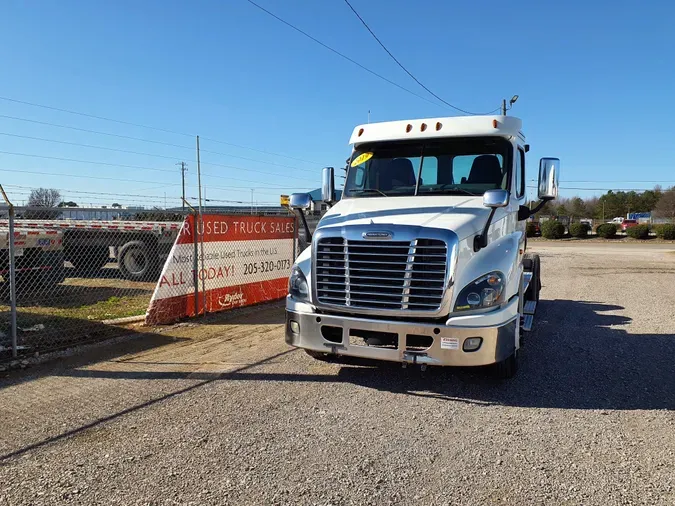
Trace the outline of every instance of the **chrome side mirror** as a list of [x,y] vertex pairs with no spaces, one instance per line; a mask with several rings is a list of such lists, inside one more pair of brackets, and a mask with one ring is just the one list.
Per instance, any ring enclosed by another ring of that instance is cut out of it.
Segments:
[[552,200],[558,197],[558,184],[560,169],[560,160],[557,158],[542,158],[540,161],[538,183],[538,198],[541,200]]
[[494,209],[507,206],[509,202],[509,193],[507,190],[499,189],[492,189],[485,192],[483,196],[483,206]]
[[290,200],[289,207],[293,209],[305,210],[309,208],[312,200],[309,193],[295,193],[290,196]]
[[324,167],[322,173],[322,200],[328,204],[332,204],[335,200],[334,167]]

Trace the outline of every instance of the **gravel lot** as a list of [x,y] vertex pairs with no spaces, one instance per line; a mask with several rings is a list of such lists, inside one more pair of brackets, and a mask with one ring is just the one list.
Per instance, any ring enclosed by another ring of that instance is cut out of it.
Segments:
[[543,289],[534,332],[528,334],[519,376],[501,384],[476,371],[433,369],[425,373],[392,365],[318,363],[283,343],[282,308],[257,309],[230,320],[211,318],[199,326],[182,325],[113,346],[104,346],[89,355],[52,364],[0,380],[0,505],[9,504],[508,504],[675,504],[675,255],[671,246],[537,243],[533,249],[542,254]]

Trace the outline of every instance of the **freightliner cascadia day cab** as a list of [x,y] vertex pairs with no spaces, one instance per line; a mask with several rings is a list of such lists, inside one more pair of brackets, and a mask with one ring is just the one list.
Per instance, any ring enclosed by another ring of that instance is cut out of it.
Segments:
[[531,329],[541,286],[539,257],[526,253],[526,220],[547,201],[557,197],[560,162],[558,158],[542,158],[539,167],[538,194],[541,203],[531,211],[526,205],[525,159],[528,150],[520,119],[508,116],[470,116],[376,123],[357,126],[351,136],[352,154],[348,162],[341,201],[334,202],[334,170],[329,167],[323,170],[322,199],[331,206],[311,235],[303,211],[311,205],[308,194],[292,194],[291,207],[299,212],[312,244],[299,255],[292,269],[286,303],[286,341],[320,360],[341,355],[414,364],[445,366],[491,366],[499,377],[511,377],[516,373],[522,332]]

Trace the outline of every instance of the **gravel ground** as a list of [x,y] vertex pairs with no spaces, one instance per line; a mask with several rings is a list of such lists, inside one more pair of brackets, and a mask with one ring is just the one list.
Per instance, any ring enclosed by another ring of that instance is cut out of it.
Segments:
[[282,309],[260,309],[229,321],[210,320],[199,326],[178,326],[114,349],[102,347],[97,355],[60,362],[5,379],[0,385],[0,504],[468,504],[675,504],[675,325],[672,318],[675,301],[675,256],[665,247],[585,246],[540,243],[533,247],[542,254],[543,291],[534,331],[527,336],[519,376],[503,383],[471,370],[432,369],[423,374],[417,369],[359,363],[320,363],[283,343]]

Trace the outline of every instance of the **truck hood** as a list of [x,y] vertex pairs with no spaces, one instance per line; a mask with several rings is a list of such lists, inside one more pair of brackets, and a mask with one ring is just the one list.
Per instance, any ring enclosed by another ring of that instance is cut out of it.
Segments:
[[377,225],[396,224],[446,229],[454,231],[460,240],[480,232],[490,211],[482,205],[482,196],[473,197],[467,196],[412,196],[410,197],[377,197],[346,199],[341,201],[329,210],[319,223],[319,230],[328,227],[372,224]]

